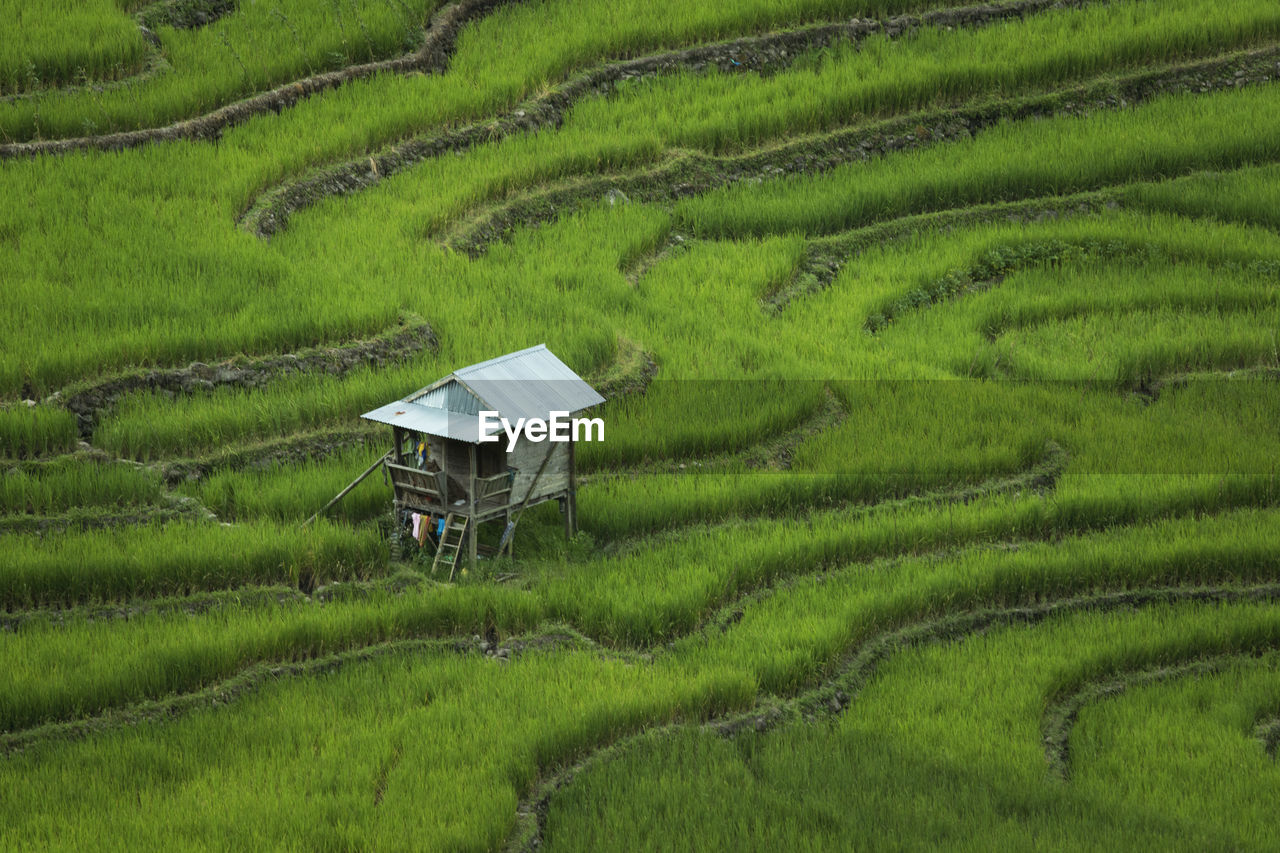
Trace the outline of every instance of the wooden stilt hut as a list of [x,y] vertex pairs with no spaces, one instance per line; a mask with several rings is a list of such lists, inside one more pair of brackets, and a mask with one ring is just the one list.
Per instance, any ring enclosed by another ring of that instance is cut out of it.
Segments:
[[393,446],[384,463],[394,490],[396,519],[415,513],[437,541],[433,570],[447,563],[451,578],[464,549],[473,568],[479,552],[477,529],[481,523],[503,521],[505,526],[495,552],[512,549],[515,523],[526,507],[554,499],[560,501],[567,536],[573,536],[577,528],[573,433],[568,441],[533,440],[522,432],[512,446],[500,430],[496,442],[481,441],[480,413],[495,412],[511,424],[535,418],[570,417],[603,401],[602,397],[545,347],[540,345],[463,368],[404,398],[364,414],[362,418],[392,426]]

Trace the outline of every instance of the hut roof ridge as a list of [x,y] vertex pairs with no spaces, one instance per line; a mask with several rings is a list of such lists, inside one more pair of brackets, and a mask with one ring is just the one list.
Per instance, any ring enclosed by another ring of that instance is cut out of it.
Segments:
[[576,412],[602,402],[604,398],[554,355],[544,343],[461,368],[398,401],[363,414],[362,418],[417,431],[473,443],[478,441],[478,413],[483,410],[496,412],[508,419],[546,417],[553,411]]

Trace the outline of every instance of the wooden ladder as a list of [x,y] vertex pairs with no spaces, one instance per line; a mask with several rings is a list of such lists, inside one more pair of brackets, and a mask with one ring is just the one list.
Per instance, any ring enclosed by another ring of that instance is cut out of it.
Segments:
[[442,561],[448,564],[450,569],[449,580],[452,581],[462,549],[469,521],[469,517],[463,516],[460,522],[455,522],[455,514],[449,513],[446,517],[437,550],[431,569],[433,575]]

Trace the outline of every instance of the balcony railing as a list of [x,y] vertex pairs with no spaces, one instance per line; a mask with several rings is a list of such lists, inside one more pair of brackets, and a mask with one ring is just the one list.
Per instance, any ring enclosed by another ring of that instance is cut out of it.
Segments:
[[[387,466],[393,485],[396,500],[403,506],[444,514],[448,512],[470,514],[470,498],[465,483],[458,488],[458,478],[454,478],[455,488],[446,488],[446,473],[425,471],[395,463],[388,462]],[[476,511],[486,511],[502,508],[511,502],[512,486],[516,472],[514,468],[495,475],[476,479]]]

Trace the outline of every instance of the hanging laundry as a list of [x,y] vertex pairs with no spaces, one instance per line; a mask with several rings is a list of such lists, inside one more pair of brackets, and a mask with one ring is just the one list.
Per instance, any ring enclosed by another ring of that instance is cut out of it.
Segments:
[[416,452],[417,458],[417,464],[420,469],[425,469],[427,461],[429,457],[429,450],[426,443],[423,441],[419,441]]
[[412,527],[412,535],[415,540],[419,540],[419,534],[422,517],[419,513],[411,513]]

